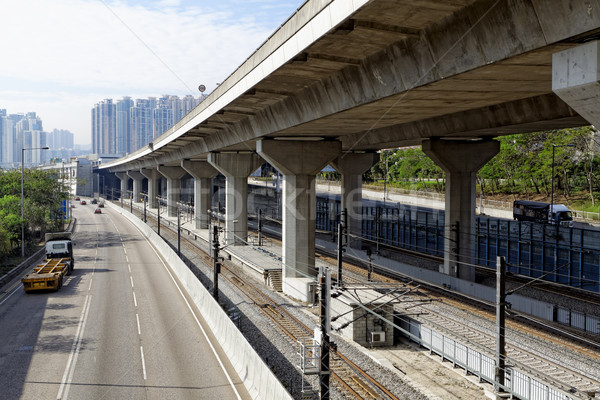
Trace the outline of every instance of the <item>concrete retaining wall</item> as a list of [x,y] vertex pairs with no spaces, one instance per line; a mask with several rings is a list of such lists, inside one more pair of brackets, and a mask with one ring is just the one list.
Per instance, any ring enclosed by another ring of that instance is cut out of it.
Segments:
[[136,225],[151,242],[166,261],[200,311],[203,317],[216,337],[219,338],[219,343],[249,392],[253,399],[293,399],[290,395],[237,328],[207,290],[171,248],[161,237],[142,221],[127,211],[106,201],[107,206],[123,215]]

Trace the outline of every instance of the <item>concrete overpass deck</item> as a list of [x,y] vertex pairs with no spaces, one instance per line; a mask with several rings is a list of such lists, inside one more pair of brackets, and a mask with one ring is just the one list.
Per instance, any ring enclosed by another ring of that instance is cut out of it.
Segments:
[[[314,272],[314,176],[329,163],[343,176],[343,206],[355,214],[361,198],[362,174],[376,162],[375,151],[385,148],[420,144],[426,154],[446,172],[447,198],[445,206],[445,275],[474,281],[474,269],[464,262],[474,256],[475,173],[499,151],[499,143],[491,139],[501,135],[595,124],[600,64],[600,13],[592,3],[569,0],[525,1],[464,0],[450,2],[443,0],[400,1],[388,0],[309,0],[188,116],[144,147],[120,159],[98,166],[121,178],[121,193],[125,193],[132,178],[134,194],[139,194],[143,179],[148,179],[149,200],[155,207],[159,179],[167,179],[168,214],[174,216],[183,178],[188,173],[195,178],[195,202],[200,216],[207,210],[207,188],[218,171],[227,177],[226,232],[247,231],[247,177],[266,160],[285,176],[284,255],[284,292],[306,300],[309,292],[302,278]],[[360,226],[359,219],[349,219],[349,227]],[[227,243],[237,240],[233,236],[226,238]]]

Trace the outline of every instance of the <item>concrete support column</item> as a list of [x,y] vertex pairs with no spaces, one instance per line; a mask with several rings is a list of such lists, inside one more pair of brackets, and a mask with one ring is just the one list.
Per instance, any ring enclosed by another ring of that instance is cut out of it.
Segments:
[[499,141],[425,140],[422,145],[423,151],[446,172],[445,219],[445,241],[443,273],[470,281],[475,281],[475,270],[473,266],[475,259],[475,221],[476,199],[476,173],[482,166],[499,152],[500,146]]
[[179,202],[181,193],[181,178],[187,173],[184,169],[178,166],[164,166],[158,166],[158,172],[167,179],[167,215],[170,217],[177,217],[177,202]]
[[148,179],[148,206],[151,208],[158,208],[158,188],[159,184],[160,176],[157,170],[152,168],[150,169],[145,168],[140,170],[140,173]]
[[126,172],[116,172],[115,174],[120,180],[120,198],[126,199],[128,196],[127,192],[128,190],[128,185],[130,177],[129,176]]
[[331,161],[341,153],[341,143],[336,141],[321,141],[317,142],[303,141],[293,141],[261,140],[257,143],[257,150],[260,155],[284,175],[284,185],[282,202],[285,208],[283,212],[282,242],[283,262],[283,292],[302,301],[311,301],[309,289],[317,273],[315,267],[315,224],[316,208],[315,175]]
[[552,89],[559,97],[585,119],[596,127],[600,126],[600,83],[600,41],[596,40],[553,54],[552,63],[553,74]]
[[127,173],[130,178],[133,179],[133,201],[136,202],[140,202],[142,186],[143,181],[144,177],[139,171],[128,171]]
[[211,179],[219,173],[215,168],[206,161],[197,161],[183,160],[181,163],[181,167],[189,173],[194,179],[194,199],[195,229],[207,229],[209,226],[209,220],[207,212],[211,207]]
[[225,227],[226,225],[225,239],[226,243],[238,245],[247,243],[247,228],[248,224],[247,209],[248,185],[247,178],[253,172],[264,162],[256,153],[210,153],[208,156],[208,162],[226,177],[226,186],[225,190],[226,206]]
[[349,246],[353,248],[360,249],[362,244],[360,237],[362,233],[362,174],[376,164],[379,158],[378,153],[344,153],[329,163],[342,175],[341,190],[341,204],[342,210],[346,209],[348,213],[347,217],[349,237]]

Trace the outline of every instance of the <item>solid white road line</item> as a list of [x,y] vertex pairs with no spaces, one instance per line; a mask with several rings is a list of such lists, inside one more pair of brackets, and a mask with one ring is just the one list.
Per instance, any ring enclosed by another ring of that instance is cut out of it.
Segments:
[[211,349],[227,379],[238,400],[242,400],[242,399],[233,382],[222,361],[203,327],[194,312],[186,297],[171,273],[169,269],[163,261],[162,257],[158,254],[156,250],[145,236],[144,236],[151,247],[167,272],[171,278],[191,313],[197,324],[204,336]]
[[143,348],[144,347],[140,346],[141,356],[142,365],[143,371],[143,375],[145,381],[147,378],[145,363]]
[[66,384],[64,395],[62,400],[67,400],[70,387],[71,387],[72,379],[74,374],[75,368],[80,352],[83,335],[87,321],[91,302],[91,294],[90,296],[90,301],[87,308],[85,317],[80,336],[78,342],[73,361],[70,373],[69,372],[69,377]]
[[138,313],[136,313],[136,317],[138,332],[138,333],[141,337],[141,329],[140,324],[139,317]]
[[57,397],[57,400],[66,399],[66,392],[63,398],[63,392],[69,376],[70,369],[71,369],[75,353],[77,350],[78,346],[81,342],[81,338],[87,317],[91,300],[91,295],[86,295],[79,323],[76,332],[65,370],[63,376]]
[[12,292],[4,298],[0,304],[1,305],[9,299],[7,298],[9,298],[21,288],[18,284],[14,291]]

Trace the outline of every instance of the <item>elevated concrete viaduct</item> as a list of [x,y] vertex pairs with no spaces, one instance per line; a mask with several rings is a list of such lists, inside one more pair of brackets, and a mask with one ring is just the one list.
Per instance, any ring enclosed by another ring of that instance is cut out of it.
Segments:
[[[234,175],[220,160],[227,157],[229,165],[258,152],[286,176],[286,197],[292,187],[308,194],[286,204],[284,231],[286,254],[286,279],[312,279],[315,273],[310,268],[314,250],[314,223],[299,221],[298,215],[311,217],[309,204],[312,181],[321,164],[332,163],[344,176],[348,192],[360,190],[359,172],[374,160],[368,154],[386,148],[424,144],[425,149],[448,173],[449,193],[446,205],[448,218],[446,230],[460,237],[456,250],[447,249],[444,271],[471,280],[473,272],[463,264],[474,257],[468,239],[472,233],[474,174],[498,150],[492,139],[501,135],[589,125],[598,113],[589,90],[597,90],[596,78],[580,71],[582,64],[597,72],[597,41],[600,30],[600,5],[597,1],[555,0],[447,0],[309,0],[192,112],[150,144],[125,157],[101,166],[112,172],[140,171],[149,181],[150,204],[154,204],[156,171],[185,167],[185,163],[209,163],[235,181],[233,188],[243,194],[241,175]],[[245,205],[227,203],[227,226],[243,238],[246,222],[240,221]],[[290,281],[285,292],[304,301],[309,297],[305,282]],[[304,152],[308,142],[321,150],[303,155],[300,160],[291,161],[291,154]],[[365,157],[359,162],[344,162],[344,157]],[[284,147],[290,159],[281,159]],[[457,164],[459,157],[472,161]]]

